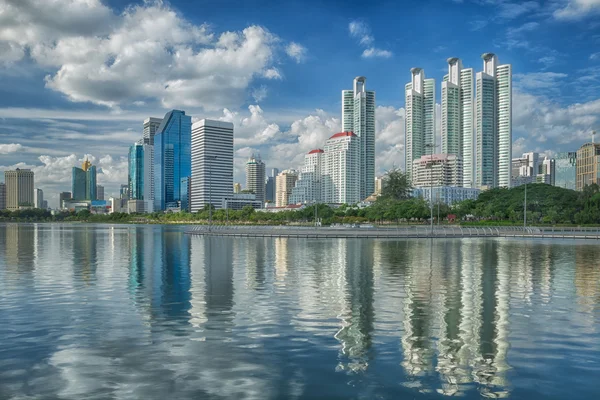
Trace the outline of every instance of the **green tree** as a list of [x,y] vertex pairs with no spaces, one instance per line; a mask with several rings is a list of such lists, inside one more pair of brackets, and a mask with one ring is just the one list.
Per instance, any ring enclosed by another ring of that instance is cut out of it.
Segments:
[[410,180],[407,174],[403,172],[398,168],[392,168],[386,172],[383,181],[382,192],[380,198],[382,199],[405,200],[410,198],[411,194],[411,187]]

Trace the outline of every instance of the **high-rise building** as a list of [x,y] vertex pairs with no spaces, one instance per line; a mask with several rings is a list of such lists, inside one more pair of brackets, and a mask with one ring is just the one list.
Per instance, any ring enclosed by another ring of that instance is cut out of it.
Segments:
[[555,160],[547,157],[546,156],[542,162],[539,165],[536,177],[536,183],[543,183],[551,185],[555,185]]
[[405,108],[406,112],[405,123],[405,170],[411,180],[412,178],[413,166],[413,160],[417,159],[426,154],[431,154],[435,152],[432,147],[429,151],[427,147],[435,146],[435,79],[425,79],[425,74],[423,69],[419,68],[411,68],[411,81],[405,85]]
[[6,208],[6,188],[5,183],[0,183],[0,210],[2,210]]
[[450,154],[434,154],[432,155],[424,155],[419,159],[413,161],[413,178],[412,183],[414,187],[421,188],[433,186],[461,186],[463,174],[463,169],[462,160],[458,156]]
[[510,64],[499,65],[497,56],[491,53],[482,54],[483,61],[483,71],[476,74],[476,137],[475,152],[476,156],[475,179],[477,187],[511,187],[512,137],[512,69]]
[[265,198],[265,165],[260,158],[260,156],[256,157],[253,155],[246,163],[246,190],[250,191],[256,195],[256,200],[261,202],[264,208]]
[[156,211],[179,207],[181,191],[180,190],[181,178],[191,176],[191,117],[179,110],[172,110],[167,113],[156,131],[154,138],[154,155],[153,159],[154,173],[154,210]]
[[96,180],[97,176],[96,166],[93,166],[91,162],[87,159],[82,163],[82,168],[74,167],[72,169],[72,198],[75,200],[90,200],[88,201],[96,200],[97,196],[96,189],[97,184]]
[[120,187],[119,195],[120,200],[129,200],[130,196],[129,195],[129,185],[127,184],[121,184]]
[[283,207],[288,205],[294,187],[298,178],[298,171],[292,169],[288,169],[281,172],[276,178],[276,185],[277,189],[276,194],[276,207]]
[[444,78],[442,84],[441,125],[442,153],[455,155],[463,160],[463,177],[458,186],[472,187],[474,180],[473,176],[474,170],[473,122],[474,102],[474,83],[473,68],[464,69],[460,59],[454,57],[448,59],[448,73]]
[[142,144],[150,145],[154,145],[154,137],[163,119],[159,118],[150,117],[144,120],[143,129],[143,135]]
[[180,190],[181,194],[180,205],[181,211],[191,212],[191,202],[190,204],[191,199],[192,187],[191,188],[192,181],[191,177],[182,177],[180,184]]
[[34,207],[39,209],[43,209],[44,194],[42,189],[38,188],[37,187],[34,191]]
[[266,182],[266,192],[265,196],[267,202],[274,203],[276,200],[276,177],[279,173],[279,170],[277,168],[273,168],[272,170],[271,168],[271,174],[267,177]]
[[233,177],[233,162],[234,152],[233,148],[234,136],[234,126],[230,122],[202,119],[192,125],[192,147],[191,154],[192,158],[191,173],[192,178],[191,199],[191,212],[196,212],[204,209],[207,204],[211,204],[215,208],[222,208],[222,198],[230,197],[232,193]]
[[584,187],[593,184],[600,184],[600,144],[594,143],[586,143],[581,146],[576,155],[576,191],[582,191]]
[[382,194],[384,178],[386,177],[381,176],[375,178],[375,195],[380,195]]
[[324,158],[324,150],[320,149],[314,149],[305,155],[304,162],[294,188],[292,190],[292,194],[289,203],[291,204],[306,203],[318,203],[322,202],[322,178]]
[[64,206],[63,202],[66,200],[70,200],[72,197],[71,192],[61,192],[59,195],[59,203],[58,208],[63,210]]
[[233,184],[233,193],[236,194],[240,194],[242,190],[242,184],[237,182]]
[[324,202],[331,203],[341,203],[352,204],[361,201],[359,172],[360,168],[360,139],[352,132],[341,132],[333,135],[326,142],[324,150],[324,164],[322,168],[323,193],[322,195]]
[[[525,184],[533,183],[537,181],[537,176],[539,173],[540,166],[539,159],[539,153],[535,152],[529,152],[524,154],[519,158],[513,158],[511,162],[511,187],[516,187]],[[543,178],[541,182],[544,182]]]
[[20,209],[20,207],[34,207],[34,172],[29,169],[18,169],[4,172],[5,178],[6,202],[6,207],[8,210],[15,211]]
[[574,190],[576,189],[577,170],[577,152],[561,152],[556,155],[555,160],[555,178],[554,185],[562,188]]
[[104,200],[104,189],[105,189],[103,185],[96,185],[96,196],[97,200]]
[[342,132],[352,132],[359,138],[359,163],[360,167],[358,172],[359,176],[359,197],[363,199],[371,195],[374,191],[375,163],[375,91],[366,91],[366,78],[361,76],[355,78],[353,82],[353,90],[346,90],[342,91]]

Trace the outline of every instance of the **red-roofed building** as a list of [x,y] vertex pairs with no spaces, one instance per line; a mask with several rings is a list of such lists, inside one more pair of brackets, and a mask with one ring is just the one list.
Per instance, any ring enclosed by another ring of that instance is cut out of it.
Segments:
[[352,204],[360,201],[360,138],[352,132],[346,131],[332,135],[326,142],[324,150],[324,161],[322,169],[322,198],[324,202],[331,203],[343,203]]
[[324,150],[320,149],[313,149],[305,155],[304,163],[302,167],[301,172],[289,199],[289,203],[293,204],[318,203],[323,202],[322,195],[322,169],[324,157]]

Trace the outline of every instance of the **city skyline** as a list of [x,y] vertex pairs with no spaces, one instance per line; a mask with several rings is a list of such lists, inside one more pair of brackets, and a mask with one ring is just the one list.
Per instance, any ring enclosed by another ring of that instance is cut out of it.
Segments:
[[[8,15],[19,15],[20,26],[3,25],[0,29],[0,74],[3,78],[5,97],[0,103],[3,133],[0,143],[0,169],[30,168],[36,173],[36,185],[43,189],[52,207],[58,206],[58,193],[70,189],[69,169],[87,157],[98,167],[98,183],[106,187],[106,198],[116,194],[120,184],[127,182],[127,148],[140,137],[141,121],[178,107],[196,119],[211,118],[233,122],[236,128],[234,181],[243,181],[244,161],[253,153],[260,153],[268,168],[300,168],[304,154],[341,130],[339,91],[349,88],[347,82],[357,75],[369,78],[369,89],[377,91],[376,136],[376,176],[393,165],[402,166],[404,157],[404,101],[403,88],[409,68],[418,64],[436,81],[437,117],[441,115],[441,91],[445,59],[458,56],[466,67],[480,71],[480,53],[495,52],[503,63],[513,65],[513,155],[533,150],[543,154],[575,151],[590,138],[589,131],[598,124],[600,73],[600,54],[593,51],[600,30],[592,23],[600,7],[558,1],[547,6],[531,0],[526,7],[517,2],[443,2],[445,12],[428,10],[426,16],[433,25],[447,18],[448,11],[468,22],[449,40],[439,27],[426,36],[404,41],[395,21],[410,24],[423,19],[426,11],[416,4],[407,4],[401,12],[377,1],[370,10],[311,3],[282,5],[279,11],[262,6],[248,13],[233,13],[226,18],[214,9],[201,13],[194,7],[175,0],[166,5],[152,2],[116,6],[108,0],[79,5],[85,12],[68,12],[61,16],[64,25],[52,25],[58,14],[41,3],[38,8],[49,17],[43,24],[32,9],[19,9],[18,5],[6,6]],[[244,54],[248,59],[239,70],[234,68],[220,87],[201,90],[200,80],[214,76],[214,71],[200,71],[177,86],[171,72],[160,63],[151,75],[141,64],[147,55],[137,53],[137,60],[126,59],[123,46],[106,59],[107,32],[120,37],[146,35],[149,42],[165,48],[171,46],[187,49],[192,42],[202,46],[191,54],[209,58],[216,48],[232,52],[235,45],[242,54],[250,39],[256,40],[259,51]],[[307,36],[290,23],[289,14],[298,20],[322,7],[335,22],[332,34]],[[164,15],[167,26],[181,34],[178,38],[160,38],[161,32],[151,32],[130,21],[147,21]],[[77,38],[83,38],[82,51],[95,42],[96,55],[87,59],[69,58],[62,51]],[[115,67],[102,89],[93,78],[99,65]],[[128,76],[119,66],[140,67],[138,76]],[[236,44],[226,42],[226,31],[238,35]],[[439,122],[436,128],[436,140],[441,143]],[[57,74],[63,67],[73,72],[65,75]],[[30,27],[31,37],[18,34]],[[241,82],[237,89],[229,83]]]

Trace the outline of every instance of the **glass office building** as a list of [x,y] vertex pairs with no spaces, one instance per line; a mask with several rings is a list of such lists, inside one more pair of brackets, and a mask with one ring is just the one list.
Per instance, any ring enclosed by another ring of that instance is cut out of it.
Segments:
[[75,200],[97,200],[97,181],[96,179],[97,175],[96,166],[93,166],[87,159],[82,166],[84,168],[72,167],[72,198]]
[[555,159],[555,173],[554,186],[562,187],[567,189],[576,190],[576,176],[577,156],[577,152],[561,152],[556,155]]
[[138,199],[143,200],[144,188],[144,146],[140,144],[134,144],[129,148],[128,169],[128,176],[129,198],[132,199]]
[[156,211],[179,207],[181,199],[181,178],[191,177],[191,117],[186,115],[184,111],[172,110],[166,114],[154,137],[154,210]]

